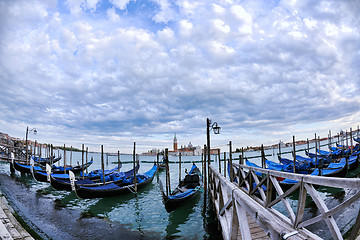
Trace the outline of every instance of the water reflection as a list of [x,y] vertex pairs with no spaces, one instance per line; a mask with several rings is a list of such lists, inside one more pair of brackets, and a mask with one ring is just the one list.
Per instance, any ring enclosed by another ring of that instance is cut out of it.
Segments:
[[198,195],[179,208],[169,213],[168,222],[168,224],[165,230],[166,232],[166,239],[172,239],[180,237],[180,236],[175,234],[180,232],[179,226],[186,223],[189,219],[190,214],[194,212],[196,204],[199,200],[200,196]]

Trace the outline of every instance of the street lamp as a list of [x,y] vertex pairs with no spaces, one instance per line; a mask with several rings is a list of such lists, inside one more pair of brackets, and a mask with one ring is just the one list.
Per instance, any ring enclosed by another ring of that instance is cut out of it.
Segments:
[[204,208],[205,210],[206,202],[206,196],[207,180],[207,176],[205,175],[209,175],[210,156],[211,149],[210,144],[210,134],[211,128],[214,132],[214,134],[220,134],[220,131],[221,127],[219,127],[217,122],[212,123],[210,119],[208,117],[207,120],[207,151],[208,159],[207,168],[205,163],[204,183],[205,192],[204,203]]
[[26,134],[26,160],[28,164],[28,134],[32,132],[33,131],[36,136],[37,130],[34,128],[33,127],[30,131],[27,125]]

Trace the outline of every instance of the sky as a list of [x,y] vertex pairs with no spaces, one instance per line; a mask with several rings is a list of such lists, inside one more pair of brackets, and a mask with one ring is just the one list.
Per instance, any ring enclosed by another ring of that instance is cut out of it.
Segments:
[[206,142],[206,118],[210,119],[221,127],[221,132],[218,136],[211,133],[211,145],[226,151],[231,140],[234,148],[276,144],[280,140],[291,143],[293,134],[297,140],[315,137],[314,133],[321,137],[326,137],[330,129],[334,134],[342,130],[356,129],[359,123],[360,111],[360,16],[360,2],[355,0],[288,0],[284,1],[258,0],[233,1],[229,0],[70,0],[0,0],[0,131],[24,140],[27,126],[31,129],[36,128],[37,134],[30,133],[28,138],[40,142],[79,147],[84,143],[90,150],[99,151],[102,144],[107,151],[131,153],[135,141],[138,154],[153,149],[171,148],[175,133],[179,146],[191,144],[203,146]]

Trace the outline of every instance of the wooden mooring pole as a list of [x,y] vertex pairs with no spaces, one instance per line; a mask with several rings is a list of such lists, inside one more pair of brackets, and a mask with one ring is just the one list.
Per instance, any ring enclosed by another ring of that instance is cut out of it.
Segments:
[[226,179],[226,152],[224,152],[224,176]]
[[230,176],[229,177],[231,182],[232,182],[234,178],[233,174],[233,170],[232,165],[233,167],[232,160],[232,141],[229,141],[229,160],[230,170],[230,174],[229,172]]
[[181,151],[179,154],[179,184],[181,181]]
[[165,158],[166,174],[165,178],[166,176],[166,195],[169,195],[170,193],[170,181],[169,166],[168,152],[168,148],[165,148]]
[[104,170],[105,172],[104,167],[104,162],[103,149],[103,145],[101,145],[101,164],[103,179],[103,184],[105,184],[105,173]]
[[219,170],[220,175],[221,173],[221,165],[220,152],[220,148],[218,151],[218,158]]
[[296,166],[295,168],[296,164],[296,150],[295,141],[295,137],[293,134],[293,173],[296,173]]
[[204,170],[203,174],[204,178],[204,206],[203,210],[205,214],[206,210],[206,205],[207,199],[206,201],[207,195],[207,166],[206,168],[207,164],[206,162],[207,162],[206,158],[207,154],[207,147],[208,146],[204,145]]
[[[86,167],[88,164],[88,147],[86,147]],[[85,172],[86,170],[86,175],[88,172],[88,168],[87,166]],[[84,175],[84,174],[83,173],[83,175]]]
[[137,193],[137,185],[136,170],[136,164],[135,166],[136,162],[135,164],[136,160],[136,142],[134,142],[133,153],[133,163],[134,175],[134,179],[133,181],[134,185],[135,193]]
[[[84,178],[84,144],[82,144],[82,167],[81,165],[83,180]],[[104,170],[103,171],[103,175],[105,181],[105,179]]]
[[66,174],[66,147],[64,143],[64,152],[63,150],[64,154],[64,162],[63,160],[64,164],[64,174]]

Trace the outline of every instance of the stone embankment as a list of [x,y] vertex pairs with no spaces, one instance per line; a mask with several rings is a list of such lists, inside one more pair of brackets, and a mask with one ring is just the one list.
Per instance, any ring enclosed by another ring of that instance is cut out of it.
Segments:
[[1,218],[0,225],[0,239],[5,239],[26,240],[30,240],[34,239],[22,226],[13,215],[14,211],[5,198],[0,191],[0,220]]

